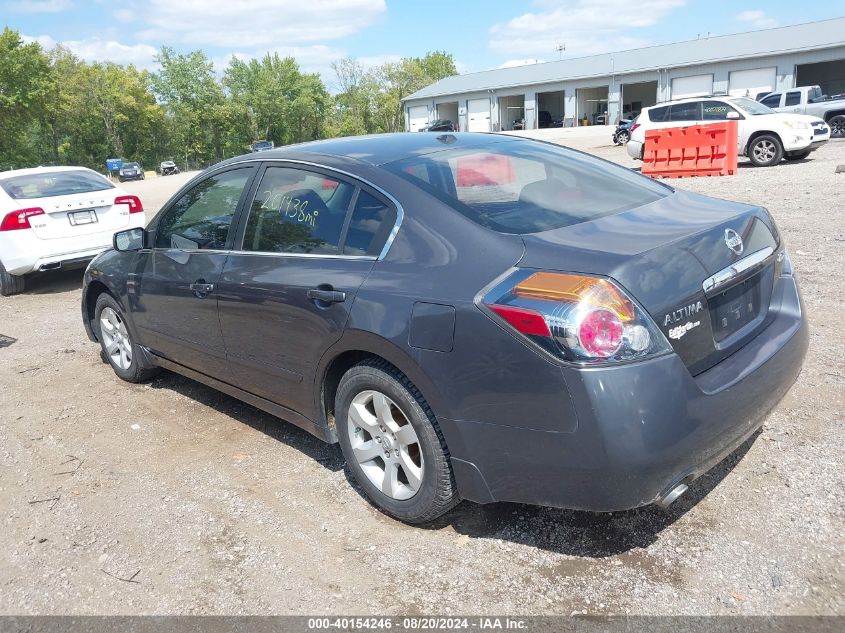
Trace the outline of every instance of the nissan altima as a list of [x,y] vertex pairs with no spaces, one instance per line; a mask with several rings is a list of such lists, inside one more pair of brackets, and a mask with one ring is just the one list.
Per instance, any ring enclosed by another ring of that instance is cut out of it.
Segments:
[[112,249],[95,258],[85,273],[81,308],[85,327],[118,377],[130,382],[144,381],[161,367],[191,377],[297,425],[328,442],[339,444],[351,473],[373,505],[408,523],[428,523],[464,499],[480,503],[507,501],[605,512],[673,502],[694,481],[751,436],[798,376],[808,345],[807,322],[792,267],[774,220],[764,208],[685,193],[608,162],[555,145],[504,136],[450,133],[441,135],[403,134],[321,141],[234,158],[210,168],[183,187],[146,226],[117,232]]

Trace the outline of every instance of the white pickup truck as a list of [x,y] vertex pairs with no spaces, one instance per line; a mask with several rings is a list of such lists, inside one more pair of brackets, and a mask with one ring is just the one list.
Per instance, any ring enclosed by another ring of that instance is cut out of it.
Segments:
[[845,137],[845,95],[838,95],[831,97],[824,95],[819,86],[806,86],[784,91],[769,93],[759,99],[761,103],[779,112],[798,113],[805,114],[822,118],[831,127],[831,137],[836,138]]

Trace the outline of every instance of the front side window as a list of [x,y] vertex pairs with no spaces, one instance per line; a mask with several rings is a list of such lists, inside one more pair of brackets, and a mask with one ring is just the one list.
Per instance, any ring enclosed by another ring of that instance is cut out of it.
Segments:
[[737,112],[732,106],[720,101],[706,101],[702,103],[703,116],[703,120],[708,121],[713,121],[726,120],[728,112]]
[[781,97],[780,93],[774,93],[776,94],[771,94],[764,98],[761,102],[764,105],[771,108],[775,108],[779,106],[780,102],[780,97]]
[[689,103],[674,104],[670,108],[669,120],[673,122],[686,121],[696,121],[701,119],[701,102],[687,102]]
[[194,250],[225,250],[229,231],[243,191],[252,173],[251,168],[228,171],[206,179],[189,190],[166,212],[159,224],[156,237],[155,247]]
[[792,91],[786,93],[786,96],[784,106],[791,106],[800,105],[801,101],[801,91]]
[[291,167],[267,167],[251,205],[243,242],[243,250],[257,252],[339,255],[340,240],[346,215],[355,189],[353,185],[313,172]]
[[385,165],[385,169],[409,181],[419,188],[436,197],[476,223],[501,233],[524,234],[551,230],[591,220],[614,213],[639,207],[669,195],[672,189],[616,165],[561,147],[520,140],[510,140],[478,147],[456,148],[413,157]]

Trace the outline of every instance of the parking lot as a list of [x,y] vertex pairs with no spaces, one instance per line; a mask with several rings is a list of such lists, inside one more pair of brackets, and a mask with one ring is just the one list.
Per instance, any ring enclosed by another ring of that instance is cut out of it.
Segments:
[[[845,160],[845,141],[833,141],[805,160],[764,169],[741,165],[737,176],[669,181],[672,185],[710,195],[766,206],[776,219],[800,279],[811,326],[810,352],[798,383],[767,418],[762,431],[699,481],[674,506],[601,515],[507,504],[463,504],[428,528],[411,528],[376,512],[350,484],[339,449],[252,407],[185,378],[167,373],[144,385],[123,384],[100,359],[98,346],[86,340],[79,311],[81,270],[34,277],[23,295],[0,299],[0,508],[0,610],[4,613],[75,614],[302,614],[307,613],[390,614],[839,614],[845,611],[845,472],[845,339],[841,327],[845,263],[845,173],[833,173]],[[545,136],[635,168],[623,149],[593,134],[544,129]],[[150,216],[191,174],[124,184],[124,189],[141,197]]]

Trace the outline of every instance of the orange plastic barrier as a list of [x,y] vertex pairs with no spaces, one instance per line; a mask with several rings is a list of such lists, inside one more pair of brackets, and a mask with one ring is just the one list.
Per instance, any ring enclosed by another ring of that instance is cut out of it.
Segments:
[[654,177],[722,176],[735,174],[737,170],[737,140],[738,126],[736,121],[727,121],[712,124],[656,129],[647,132],[644,144],[642,174]]

